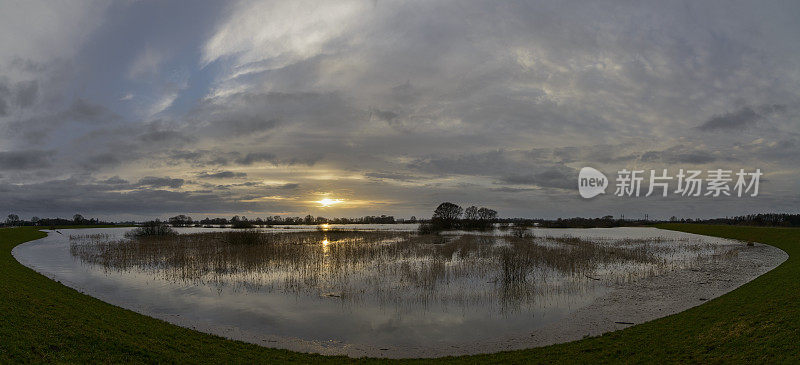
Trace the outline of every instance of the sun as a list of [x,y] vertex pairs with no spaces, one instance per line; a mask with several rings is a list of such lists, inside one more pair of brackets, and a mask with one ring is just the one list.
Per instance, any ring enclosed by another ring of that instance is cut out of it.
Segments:
[[323,207],[329,207],[344,202],[344,200],[340,199],[335,199],[325,198],[315,202],[318,203]]

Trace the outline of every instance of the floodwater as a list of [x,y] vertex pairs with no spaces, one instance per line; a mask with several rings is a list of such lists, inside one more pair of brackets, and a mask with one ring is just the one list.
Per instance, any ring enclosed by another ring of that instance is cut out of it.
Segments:
[[129,239],[124,236],[131,228],[65,230],[62,234],[50,231],[48,237],[15,247],[13,253],[17,260],[57,281],[110,303],[185,326],[201,328],[219,334],[236,331],[286,345],[285,339],[296,339],[325,346],[422,347],[445,347],[527,333],[554,323],[603,296],[612,287],[673,270],[692,270],[712,261],[729,260],[746,246],[741,242],[648,228],[564,229],[529,229],[525,232],[498,230],[487,232],[452,232],[439,236],[416,236],[413,225],[333,225],[327,227],[301,226],[264,228],[255,242],[239,243],[222,228],[178,228],[178,237],[151,239]]

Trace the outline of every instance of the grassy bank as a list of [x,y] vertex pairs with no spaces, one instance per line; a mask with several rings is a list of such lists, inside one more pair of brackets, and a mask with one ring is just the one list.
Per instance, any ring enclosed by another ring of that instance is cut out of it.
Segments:
[[[548,347],[486,355],[430,360],[425,362],[551,362],[726,361],[784,361],[800,359],[800,349],[794,343],[800,336],[800,229],[688,225],[670,224],[659,227],[688,232],[767,243],[783,249],[791,256],[784,264],[733,292],[682,313],[598,337]],[[374,362],[368,359],[356,360],[338,357],[325,357],[259,347],[185,329],[101,302],[48,279],[16,262],[11,255],[11,249],[18,244],[45,236],[32,228],[0,229],[0,361],[137,362],[338,362],[349,361]]]

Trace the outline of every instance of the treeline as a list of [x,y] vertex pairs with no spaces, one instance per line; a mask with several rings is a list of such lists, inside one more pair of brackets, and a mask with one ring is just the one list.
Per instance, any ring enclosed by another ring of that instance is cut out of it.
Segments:
[[731,217],[700,220],[695,220],[694,223],[715,224],[739,225],[754,226],[790,227],[800,227],[800,214],[752,214],[748,215]]
[[[495,210],[483,207],[471,206],[465,209],[453,203],[445,202],[438,206],[430,219],[418,219],[412,216],[409,220],[385,215],[354,218],[330,218],[307,215],[303,217],[287,217],[277,216],[250,218],[243,216],[234,216],[230,218],[205,218],[198,221],[187,215],[179,215],[169,218],[165,223],[175,227],[227,227],[242,228],[265,227],[275,225],[359,224],[420,223],[420,231],[424,233],[452,229],[477,230],[493,228],[495,224],[521,226],[534,226],[550,228],[600,228],[648,225],[667,222],[759,226],[790,227],[800,227],[800,214],[755,214],[723,218],[705,219],[678,218],[674,216],[667,220],[635,219],[614,218],[610,215],[597,218],[559,218],[555,220],[519,218],[498,218]],[[58,218],[41,218],[34,216],[27,220],[21,218],[15,214],[9,214],[4,221],[0,221],[0,226],[12,227],[17,226],[36,226],[49,227],[58,226],[135,224],[135,222],[112,222],[100,220],[96,218],[86,218],[80,214],[75,214],[72,219]]]
[[522,219],[518,218],[510,219],[503,219],[498,223],[510,223],[516,226],[537,226],[547,228],[607,228],[627,226],[638,226],[656,223],[654,221],[639,219],[635,220],[614,218],[613,216],[607,215],[607,216],[596,218],[585,218],[581,217],[565,218],[559,218],[554,220],[536,219]]
[[336,218],[316,217],[309,215],[302,217],[290,217],[272,216],[264,218],[259,217],[255,218],[248,218],[245,216],[235,216],[229,219],[220,217],[214,218],[206,218],[199,220],[195,220],[191,217],[186,215],[178,215],[168,219],[167,223],[175,227],[181,227],[196,226],[200,227],[227,226],[235,228],[241,228],[264,227],[274,225],[304,225],[333,224],[384,224],[407,223],[416,223],[416,218],[412,217],[410,220],[396,219],[392,216],[383,215],[379,216],[368,216],[357,218]]
[[17,214],[9,214],[6,219],[1,225],[9,227],[22,226],[43,226],[47,227],[52,226],[62,226],[85,225],[113,225],[117,223],[103,221],[96,218],[85,218],[80,214],[75,214],[72,219],[58,218],[40,218],[36,216],[31,217],[29,220],[21,219]]

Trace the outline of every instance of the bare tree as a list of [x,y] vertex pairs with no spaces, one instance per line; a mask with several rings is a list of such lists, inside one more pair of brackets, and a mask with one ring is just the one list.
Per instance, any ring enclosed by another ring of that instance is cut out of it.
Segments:
[[494,210],[488,208],[482,207],[477,211],[478,219],[483,220],[492,220],[496,218],[498,213]]
[[466,209],[464,213],[464,219],[467,220],[477,220],[478,218],[478,208],[475,206],[471,206],[467,208]]
[[15,214],[9,214],[7,217],[6,221],[6,225],[12,226],[16,226],[20,221],[19,216]]

